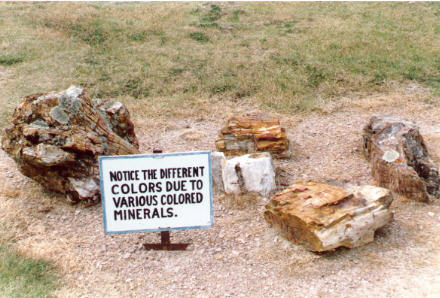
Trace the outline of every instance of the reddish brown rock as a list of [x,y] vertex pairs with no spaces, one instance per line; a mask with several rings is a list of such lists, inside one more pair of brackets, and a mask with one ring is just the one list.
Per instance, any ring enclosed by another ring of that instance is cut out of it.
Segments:
[[234,117],[229,119],[225,127],[221,129],[220,138],[216,142],[216,147],[218,151],[223,152],[227,155],[239,155],[257,152],[270,152],[274,158],[286,158],[290,157],[289,142],[286,136],[285,129],[281,127],[278,119],[270,119],[242,118]]
[[280,231],[283,236],[296,243],[304,245],[308,250],[320,252],[334,249],[341,246],[351,248],[360,246],[373,241],[375,231],[386,224],[392,219],[393,215],[389,208],[393,199],[390,191],[386,189],[367,185],[363,186],[346,185],[342,187],[319,183],[298,181],[273,197],[267,205],[264,215],[267,222]]
[[75,203],[82,200],[93,201],[99,200],[99,173],[97,160],[99,155],[113,155],[138,153],[138,142],[134,132],[134,126],[130,119],[127,109],[119,102],[96,100],[92,101],[84,89],[73,86],[61,93],[37,94],[26,96],[23,101],[14,111],[12,125],[6,128],[2,140],[2,147],[16,162],[21,172],[25,175],[37,181],[48,189],[67,194],[69,199]]
[[413,200],[425,202],[429,202],[431,198],[438,198],[439,194],[439,176],[438,169],[430,158],[426,147],[418,128],[414,123],[402,120],[389,115],[374,115],[365,127],[363,131],[364,152],[367,158],[371,163],[372,175],[380,186],[388,188]]

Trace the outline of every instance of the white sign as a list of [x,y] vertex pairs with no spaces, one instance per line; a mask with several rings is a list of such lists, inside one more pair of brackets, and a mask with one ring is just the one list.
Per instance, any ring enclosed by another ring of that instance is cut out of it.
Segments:
[[213,222],[211,152],[188,152],[181,153],[115,156],[103,156],[99,157],[102,205],[104,217],[104,227],[105,233],[116,233],[139,232],[204,228],[212,227]]

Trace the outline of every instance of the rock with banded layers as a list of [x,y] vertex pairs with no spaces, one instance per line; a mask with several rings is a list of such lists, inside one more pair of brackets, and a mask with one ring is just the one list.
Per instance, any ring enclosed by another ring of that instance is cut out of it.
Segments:
[[402,120],[390,115],[374,115],[363,129],[363,139],[364,151],[366,158],[370,161],[372,174],[379,185],[390,189],[412,200],[424,202],[429,202],[431,199],[439,197],[439,174],[438,169],[430,157],[422,136],[418,128],[413,122]]
[[264,216],[267,222],[278,230],[285,237],[295,243],[303,244],[309,251],[320,252],[332,250],[338,247],[354,248],[368,243],[374,240],[374,232],[392,220],[394,214],[388,209],[393,199],[390,191],[384,188],[367,185],[362,186],[348,185],[338,186],[320,183],[299,181],[274,196],[266,206]]
[[257,152],[270,152],[274,158],[289,158],[291,154],[289,148],[289,141],[286,136],[285,129],[280,126],[279,120],[274,118],[268,119],[250,118],[234,117],[229,119],[225,127],[221,128],[220,137],[215,143],[218,151],[223,152],[227,155],[240,155]]
[[20,171],[25,175],[35,180],[48,189],[68,195],[69,200],[73,202],[86,201],[93,202],[99,200],[99,182],[98,155],[109,155],[132,154],[138,153],[138,143],[128,111],[122,103],[98,99],[92,100],[84,89],[72,86],[66,90],[58,93],[36,94],[26,96],[18,107],[14,110],[12,125],[6,128],[2,140],[2,147],[16,162]]

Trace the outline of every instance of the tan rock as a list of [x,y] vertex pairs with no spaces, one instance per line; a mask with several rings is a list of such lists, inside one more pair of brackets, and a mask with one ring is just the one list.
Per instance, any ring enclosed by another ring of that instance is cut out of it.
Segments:
[[226,162],[226,158],[222,152],[212,152],[211,155],[212,174],[213,190],[216,192],[223,192],[224,190],[222,171],[223,164]]
[[364,152],[371,165],[372,175],[380,186],[388,188],[413,200],[425,202],[429,202],[431,198],[438,198],[439,194],[439,176],[438,169],[429,156],[426,146],[417,126],[411,122],[402,120],[390,115],[374,115],[365,127],[363,131]]
[[390,191],[386,189],[367,185],[363,186],[346,185],[342,187],[319,183],[298,181],[273,197],[267,205],[264,215],[267,222],[280,231],[283,236],[294,242],[304,245],[308,250],[320,252],[334,249],[341,246],[351,248],[360,246],[373,241],[375,231],[389,222],[393,216],[392,212],[388,209],[392,201],[392,196]]
[[16,161],[21,173],[39,182],[48,189],[67,194],[70,199],[75,202],[82,200],[95,201],[99,199],[99,173],[97,160],[99,155],[113,155],[138,153],[138,142],[134,132],[134,126],[130,119],[128,111],[121,103],[109,101],[98,100],[92,101],[84,89],[73,86],[61,93],[37,94],[26,96],[14,112],[12,125],[6,128],[2,140],[2,148]]
[[242,118],[234,117],[229,119],[225,127],[221,129],[220,138],[216,142],[216,147],[218,151],[223,152],[227,155],[240,155],[248,153],[261,152],[270,152],[275,158],[286,158],[290,157],[289,144],[284,128],[281,128],[280,123],[278,119],[270,119]]

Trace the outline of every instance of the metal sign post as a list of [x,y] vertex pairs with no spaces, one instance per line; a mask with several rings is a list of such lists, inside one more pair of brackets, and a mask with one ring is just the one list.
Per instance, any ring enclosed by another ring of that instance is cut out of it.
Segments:
[[[170,236],[170,231],[161,231],[160,233],[161,239],[161,243],[149,244],[151,243],[145,243],[144,246],[146,250],[166,250],[170,251],[179,250],[184,250],[188,247],[189,243],[171,243]],[[152,153],[157,154],[164,152],[161,150],[154,149]]]
[[161,243],[152,244],[148,243],[145,243],[144,246],[146,250],[167,250],[171,251],[180,250],[184,250],[188,247],[189,243],[171,243],[170,238],[170,231],[163,231],[160,233],[161,237]]

